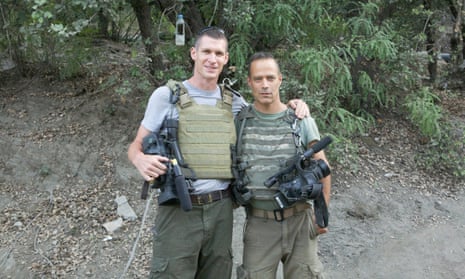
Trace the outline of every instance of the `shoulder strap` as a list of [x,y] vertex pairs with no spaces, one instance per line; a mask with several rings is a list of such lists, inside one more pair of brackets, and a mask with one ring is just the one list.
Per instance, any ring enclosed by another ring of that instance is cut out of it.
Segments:
[[301,150],[301,131],[300,124],[301,120],[297,118],[293,109],[288,108],[284,117],[284,121],[285,121],[290,124],[290,128],[291,127],[294,140],[294,143],[297,149],[297,150]]
[[248,106],[242,108],[240,112],[237,114],[236,119],[236,129],[237,141],[236,148],[238,156],[242,156],[242,135],[248,118],[249,119],[255,117],[255,115],[252,109],[252,105],[248,105]]
[[[170,103],[174,104],[178,103],[181,109],[190,106],[192,103],[192,101],[188,94],[188,92],[184,85],[181,82],[170,79],[166,84],[167,87],[170,88],[171,92]],[[241,96],[240,93],[234,90],[229,86],[221,83],[220,88],[223,103],[232,106],[233,100],[233,95]]]
[[222,84],[221,82],[220,87],[223,99],[223,103],[227,104],[231,106],[233,101],[232,101],[234,96],[241,98],[242,97],[240,93],[236,90],[232,88],[232,86],[233,82],[227,78],[225,79],[223,79]]
[[187,90],[183,84],[181,82],[170,79],[167,83],[166,85],[171,91],[170,101],[173,105],[174,104],[178,103],[181,108],[184,108],[192,104],[192,101],[189,96]]
[[247,118],[251,118],[255,117],[255,115],[252,109],[252,105],[250,104],[248,105],[243,107],[236,116],[236,120],[241,122],[245,119]]
[[233,92],[229,90],[229,88],[223,85],[220,85],[221,95],[222,95],[223,103],[228,105],[231,106],[232,106],[233,100]]

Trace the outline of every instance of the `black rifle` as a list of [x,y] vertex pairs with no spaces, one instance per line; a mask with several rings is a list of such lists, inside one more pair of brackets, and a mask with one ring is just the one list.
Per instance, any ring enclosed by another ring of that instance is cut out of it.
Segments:
[[[273,197],[281,209],[288,207],[297,201],[310,199],[314,201],[314,206],[316,221],[319,227],[324,228],[328,226],[329,213],[322,189],[323,185],[318,181],[330,174],[329,166],[322,160],[316,160],[310,159],[314,154],[322,150],[333,141],[330,137],[325,137],[303,153],[297,156],[292,160],[290,165],[267,179],[264,183],[265,187],[270,187],[279,181],[279,192]],[[294,180],[286,182],[282,181],[285,176],[294,172],[298,174]]]

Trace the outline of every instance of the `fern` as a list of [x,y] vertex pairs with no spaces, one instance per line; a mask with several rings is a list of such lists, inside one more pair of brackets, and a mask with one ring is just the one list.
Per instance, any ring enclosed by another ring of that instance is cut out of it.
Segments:
[[394,43],[385,32],[379,30],[372,38],[360,43],[360,47],[362,55],[369,58],[376,58],[382,60],[391,60],[395,58],[397,54],[397,50]]
[[439,100],[438,96],[431,92],[429,88],[423,87],[419,92],[415,92],[412,96],[409,96],[405,105],[409,112],[411,121],[418,126],[422,134],[431,138],[441,139],[441,132],[440,121],[442,116],[441,107],[434,103]]
[[365,133],[367,127],[371,125],[373,121],[371,118],[367,119],[356,115],[345,109],[340,107],[338,107],[329,110],[328,117],[330,125],[330,129],[335,131],[339,134],[346,136],[352,136],[356,134],[361,134]]

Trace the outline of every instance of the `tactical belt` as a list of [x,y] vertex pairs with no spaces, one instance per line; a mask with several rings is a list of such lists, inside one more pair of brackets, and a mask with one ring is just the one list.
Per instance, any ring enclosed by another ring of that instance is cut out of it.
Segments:
[[199,194],[197,195],[191,194],[190,197],[192,204],[198,206],[213,203],[213,202],[227,198],[231,196],[231,192],[229,188],[228,189],[215,191],[209,193],[203,194]]
[[289,208],[272,210],[265,210],[254,208],[248,208],[247,211],[248,215],[250,215],[256,217],[268,219],[273,219],[280,222],[288,218],[311,207],[308,203],[297,203],[296,205]]

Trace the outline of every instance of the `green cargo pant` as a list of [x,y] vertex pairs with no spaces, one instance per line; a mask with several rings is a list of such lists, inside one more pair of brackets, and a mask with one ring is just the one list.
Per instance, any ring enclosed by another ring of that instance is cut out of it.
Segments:
[[177,205],[159,206],[154,228],[153,229],[153,254],[150,278],[165,279],[194,279],[230,278],[232,269],[232,237],[233,215],[232,202],[230,197],[213,203],[200,206],[194,206],[191,211],[185,212]]
[[275,279],[280,260],[283,264],[284,279],[320,279],[324,278],[323,271],[323,266],[317,255],[318,245],[318,240],[315,234],[315,226],[311,218],[311,209],[308,209],[286,219],[280,222],[274,220],[251,216],[247,217],[244,233],[244,244],[243,265],[238,268],[237,273],[237,279]]

